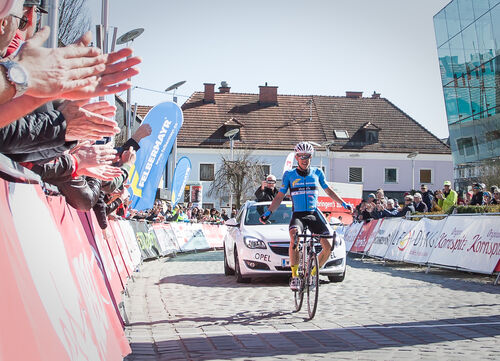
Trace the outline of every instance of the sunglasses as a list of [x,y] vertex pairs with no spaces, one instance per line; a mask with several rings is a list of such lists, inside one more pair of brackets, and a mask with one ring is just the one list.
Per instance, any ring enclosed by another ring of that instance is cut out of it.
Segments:
[[304,160],[310,159],[311,158],[311,154],[298,154],[299,159]]
[[28,19],[26,15],[24,15],[21,17],[16,16],[16,15],[11,14],[9,15],[20,20],[19,21],[18,29],[22,31],[25,30],[28,24]]
[[270,180],[268,180],[267,183],[271,184],[275,184],[277,182]]

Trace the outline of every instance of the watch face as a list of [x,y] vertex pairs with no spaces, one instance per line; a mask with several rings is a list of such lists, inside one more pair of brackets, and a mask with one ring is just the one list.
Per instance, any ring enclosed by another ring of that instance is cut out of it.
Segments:
[[23,84],[27,83],[27,75],[23,68],[17,65],[13,65],[9,70],[9,76],[12,81],[18,84]]

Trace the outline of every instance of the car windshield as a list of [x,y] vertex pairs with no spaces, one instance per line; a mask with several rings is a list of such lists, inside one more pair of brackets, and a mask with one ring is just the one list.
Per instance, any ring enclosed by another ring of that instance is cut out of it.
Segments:
[[[292,204],[280,204],[280,206],[274,211],[269,220],[270,224],[289,224],[291,218],[292,210]],[[269,205],[252,205],[247,208],[244,223],[246,225],[262,225],[259,220],[260,216],[267,211]]]

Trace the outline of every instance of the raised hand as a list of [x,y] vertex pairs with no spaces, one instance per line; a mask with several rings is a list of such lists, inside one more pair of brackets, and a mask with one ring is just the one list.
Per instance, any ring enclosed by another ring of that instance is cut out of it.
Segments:
[[77,160],[78,164],[78,168],[87,168],[102,165],[111,165],[116,156],[117,151],[110,144],[98,145],[93,145],[88,142],[85,142],[73,148],[70,152]]
[[102,165],[94,167],[77,169],[77,175],[84,175],[92,177],[106,181],[110,181],[122,174],[122,172],[120,168],[107,165]]
[[120,132],[120,129],[115,121],[102,115],[93,113],[79,106],[79,104],[74,102],[65,101],[58,109],[63,115],[67,123],[65,139],[67,141],[82,140],[98,140],[108,136],[112,136]]
[[106,56],[101,54],[100,50],[94,47],[75,46],[71,46],[60,48],[44,48],[43,44],[50,34],[50,28],[44,27],[30,39],[25,42],[14,59],[24,66],[29,73],[29,88],[25,94],[43,98],[54,98],[66,92],[85,87],[90,86],[97,81],[97,75],[105,71],[107,58]]

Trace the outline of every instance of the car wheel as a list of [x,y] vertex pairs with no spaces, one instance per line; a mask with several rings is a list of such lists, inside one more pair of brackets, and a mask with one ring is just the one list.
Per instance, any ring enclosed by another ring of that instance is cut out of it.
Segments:
[[345,269],[344,271],[341,275],[329,276],[328,277],[329,281],[332,282],[338,283],[343,281],[345,277],[346,271]]
[[239,283],[250,283],[251,279],[249,278],[244,278],[241,273],[240,267],[237,250],[235,248],[235,253],[234,251],[235,257],[235,269],[236,281]]
[[233,275],[235,274],[234,270],[230,268],[227,262],[226,250],[224,247],[224,273],[226,276]]

